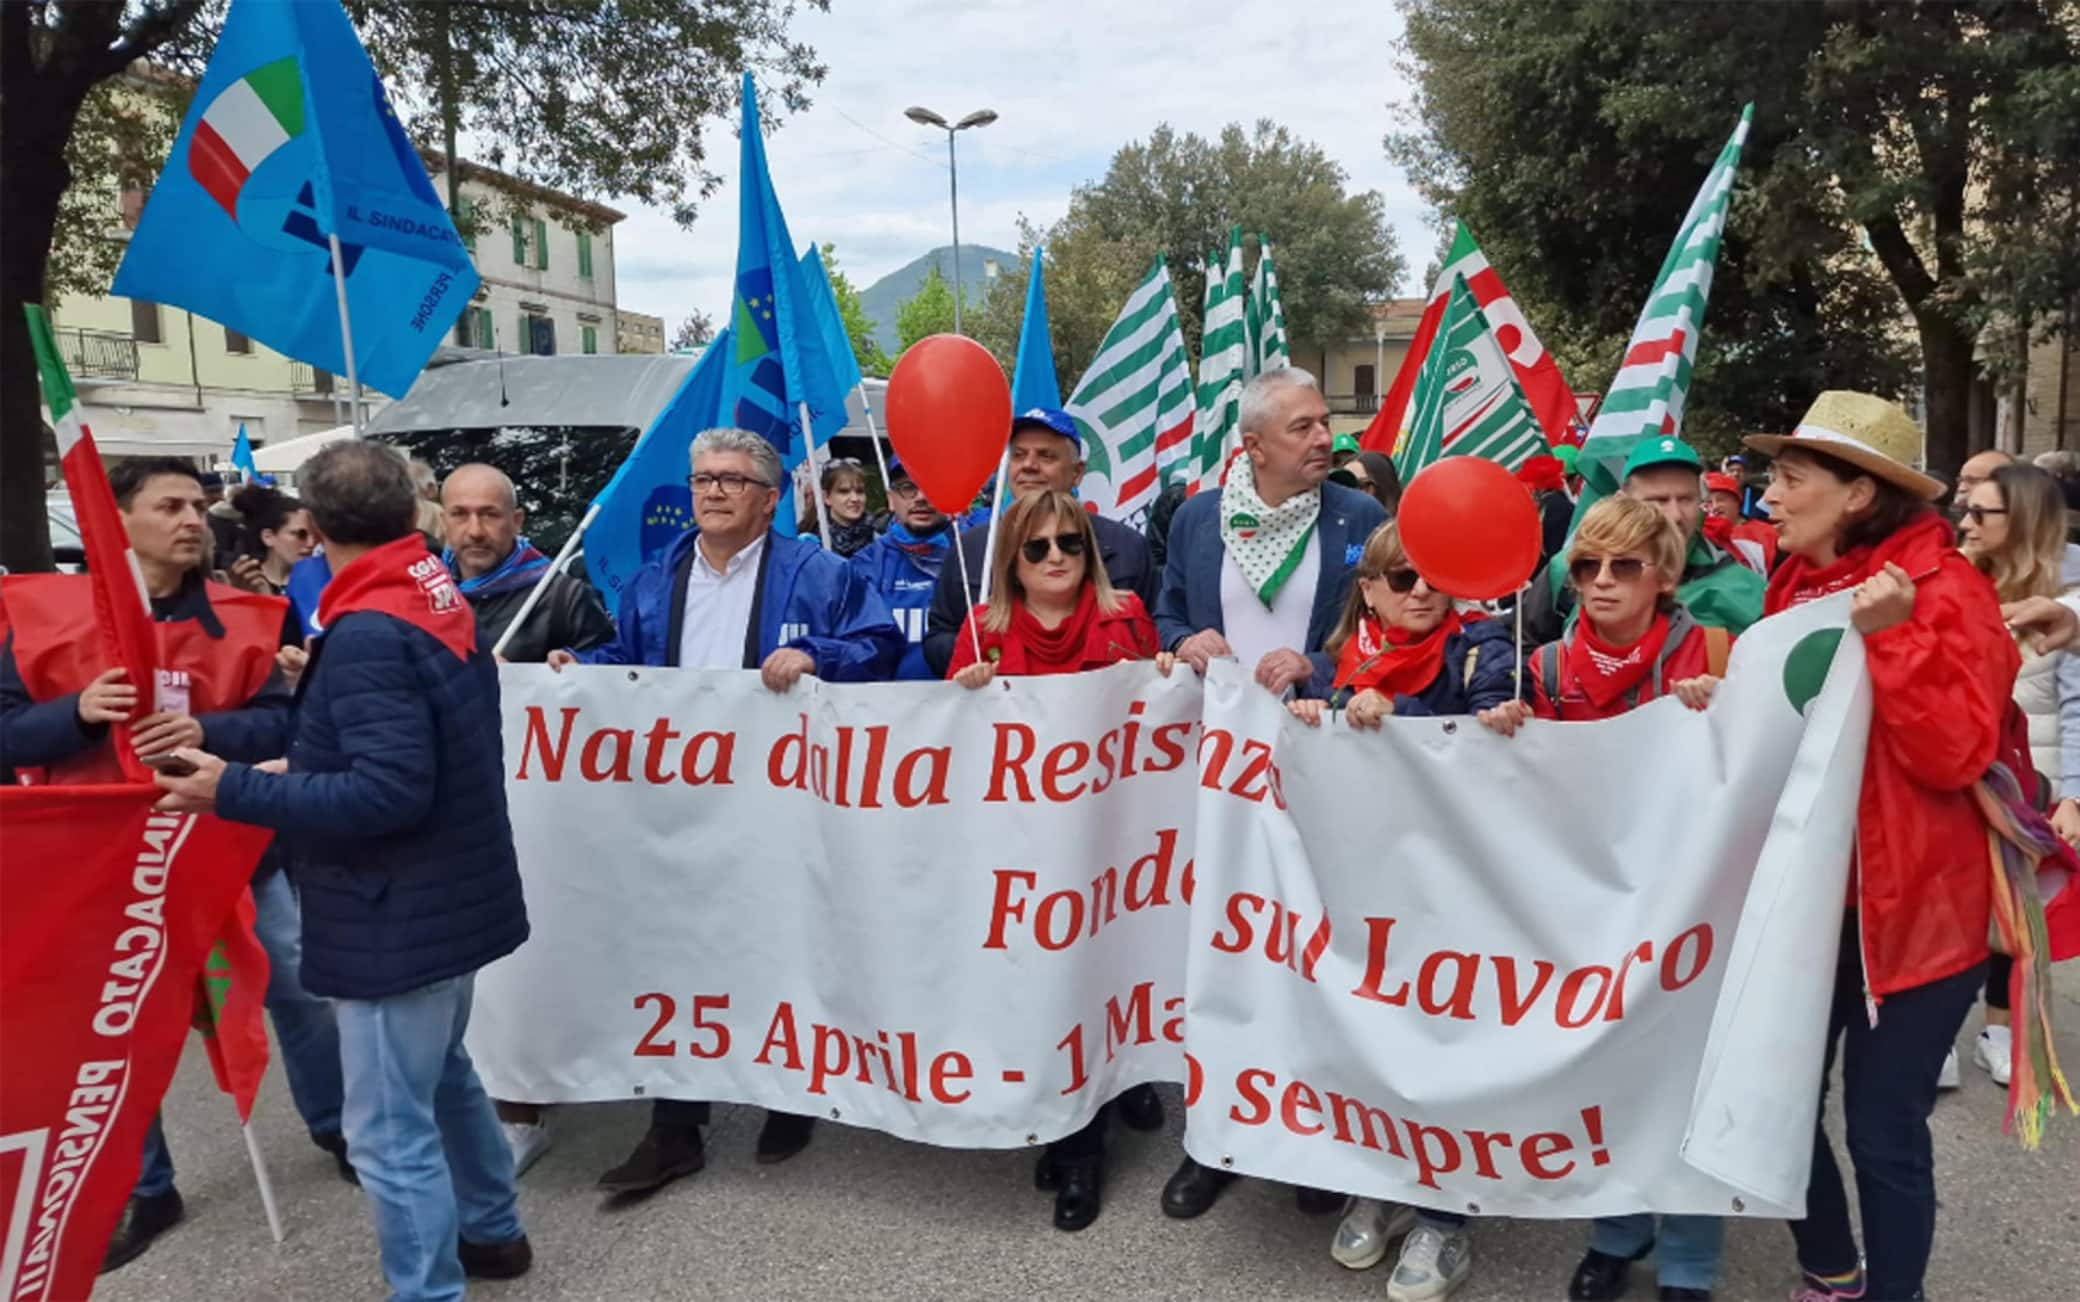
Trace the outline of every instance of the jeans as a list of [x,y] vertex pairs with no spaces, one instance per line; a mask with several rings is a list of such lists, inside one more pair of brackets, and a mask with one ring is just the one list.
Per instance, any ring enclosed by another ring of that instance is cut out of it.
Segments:
[[345,1130],[349,1154],[370,1202],[384,1271],[394,1298],[409,1302],[463,1297],[464,1277],[457,1251],[458,1238],[477,1244],[505,1243],[521,1237],[511,1153],[463,1043],[472,1003],[474,973],[441,981],[404,994],[373,1000],[339,1000],[337,1008],[345,1082]]
[[[1928,1119],[1936,1101],[1939,1070],[1984,982],[1985,964],[1885,997],[1873,1027],[1865,1008],[1860,943],[1852,910],[1838,955],[1824,1070],[1831,1071],[1838,1043],[1842,1051],[1846,1144],[1854,1168],[1865,1243],[1866,1298],[1871,1302],[1899,1302],[1919,1298],[1933,1239],[1937,1207]],[[1816,1132],[1805,1219],[1790,1223],[1801,1267],[1814,1275],[1843,1274],[1857,1269],[1858,1255],[1844,1185],[1824,1128],[1824,1112]]]
[[1655,1249],[1658,1286],[1711,1291],[1714,1287],[1723,1243],[1724,1221],[1719,1216],[1671,1214],[1659,1216],[1658,1236],[1655,1214],[1641,1213],[1596,1218],[1593,1223],[1591,1249],[1617,1257],[1634,1258],[1643,1255],[1650,1245]]
[[[267,956],[270,972],[264,1004],[273,1023],[278,1050],[293,1100],[312,1138],[322,1144],[340,1133],[342,1089],[339,1040],[332,1003],[306,992],[300,980],[301,922],[297,898],[285,874],[276,871],[254,885],[255,934]],[[156,1116],[145,1141],[142,1169],[133,1194],[140,1197],[160,1196],[174,1188],[175,1171],[162,1129]]]

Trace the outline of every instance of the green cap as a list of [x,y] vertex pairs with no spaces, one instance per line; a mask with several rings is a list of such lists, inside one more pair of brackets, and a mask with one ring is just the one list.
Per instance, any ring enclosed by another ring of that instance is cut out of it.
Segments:
[[1645,438],[1636,448],[1624,466],[1619,482],[1642,470],[1663,465],[1679,465],[1702,473],[1705,468],[1701,457],[1690,445],[1677,438],[1666,436]]
[[1356,434],[1344,433],[1335,436],[1332,442],[1332,454],[1349,453],[1358,453],[1361,449],[1360,444]]
[[1552,447],[1551,453],[1562,465],[1564,472],[1569,475],[1578,474],[1579,447],[1571,443],[1563,443]]

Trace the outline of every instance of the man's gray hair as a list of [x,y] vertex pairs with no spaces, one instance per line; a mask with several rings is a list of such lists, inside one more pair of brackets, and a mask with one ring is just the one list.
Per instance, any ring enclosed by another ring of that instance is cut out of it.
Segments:
[[2039,454],[2035,459],[2035,466],[2062,480],[2080,476],[2080,453],[2070,449],[2058,449]]
[[438,490],[439,480],[433,467],[423,459],[413,458],[409,462],[409,470],[413,484],[422,496],[431,496]]
[[1296,388],[1314,391],[1319,389],[1318,381],[1310,372],[1298,367],[1286,366],[1272,368],[1261,372],[1244,387],[1240,396],[1238,430],[1268,432],[1268,423],[1272,418],[1277,395],[1284,390]]
[[297,470],[297,490],[318,531],[330,542],[345,545],[379,545],[400,539],[415,531],[419,498],[405,457],[390,446],[361,439],[338,441],[322,449]]
[[758,435],[739,428],[723,427],[706,430],[697,436],[691,446],[689,464],[694,466],[705,453],[741,453],[751,458],[757,478],[768,487],[778,487],[782,480],[783,470],[778,453],[769,441]]

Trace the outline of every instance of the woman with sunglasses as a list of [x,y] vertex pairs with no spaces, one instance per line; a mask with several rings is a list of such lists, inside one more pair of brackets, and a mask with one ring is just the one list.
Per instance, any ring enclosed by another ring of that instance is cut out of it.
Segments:
[[[2001,466],[1967,493],[1960,529],[1963,554],[1991,580],[2003,605],[2041,596],[2058,596],[2070,590],[2063,581],[2066,509],[2058,480],[2032,465],[2014,463]],[[2080,762],[2064,763],[2066,747],[2080,747],[2080,660],[2064,652],[2041,654],[2018,636],[2017,645],[2022,662],[2011,696],[2026,720],[2031,761],[2046,801],[2055,801],[2049,814],[2053,829],[2070,844],[2080,844],[2080,803],[2059,793],[2080,789]],[[2002,1087],[2011,1080],[2010,957],[1996,953],[1990,957],[1985,991],[1986,1021],[1974,1044],[1974,1060]],[[1955,1065],[1945,1062],[1944,1085],[1956,1084]]]
[[[1137,595],[1112,587],[1100,558],[1095,531],[1076,497],[1064,491],[1037,491],[1018,498],[999,519],[1000,538],[991,573],[991,602],[973,608],[972,623],[980,635],[980,656],[970,629],[962,628],[946,676],[972,690],[983,688],[997,676],[1073,673],[1151,657],[1167,676],[1176,658],[1158,651],[1156,628]],[[1100,1211],[1101,1172],[1107,1114],[1115,1109],[1134,1130],[1156,1130],[1164,1124],[1161,1102],[1151,1086],[1139,1085],[1099,1109],[1082,1129],[1048,1146],[1035,1166],[1035,1187],[1057,1191],[1052,1223],[1061,1231],[1080,1231],[1095,1221]]]
[[1470,715],[1506,702],[1515,692],[1514,645],[1508,628],[1500,622],[1460,615],[1450,597],[1430,587],[1410,563],[1392,522],[1376,528],[1364,546],[1342,614],[1324,647],[1336,659],[1333,679],[1309,684],[1309,699],[1292,700],[1287,708],[1309,727],[1319,725],[1324,708],[1343,709],[1351,726],[1376,729],[1386,716]]
[[[849,558],[875,540],[876,532],[867,515],[868,498],[866,473],[860,462],[850,457],[830,461],[822,470],[820,480],[824,500],[830,512],[831,549],[839,556]],[[820,539],[819,522],[814,497],[804,502],[798,525],[799,537]]]

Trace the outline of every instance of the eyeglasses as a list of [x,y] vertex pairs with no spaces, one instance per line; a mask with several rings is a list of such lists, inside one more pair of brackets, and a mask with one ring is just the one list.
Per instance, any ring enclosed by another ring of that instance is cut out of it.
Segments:
[[1058,548],[1062,556],[1071,559],[1083,557],[1087,548],[1083,535],[1077,531],[1057,535],[1050,538],[1045,536],[1030,538],[1021,545],[1021,553],[1027,562],[1036,565],[1043,563],[1048,559],[1051,549]]
[[1636,557],[1622,556],[1618,557],[1583,557],[1572,562],[1568,568],[1569,577],[1576,587],[1582,587],[1594,582],[1607,566],[1613,578],[1619,582],[1631,582],[1640,578],[1647,568],[1653,568],[1653,563]]
[[918,495],[921,491],[914,482],[906,479],[899,479],[887,486],[887,492],[890,497],[913,497]]
[[1400,568],[1365,577],[1383,580],[1392,592],[1403,595],[1412,592],[1420,578],[1419,573],[1412,568]]
[[2004,516],[2010,513],[2007,508],[1991,508],[1980,506],[1966,506],[1963,513],[1976,524],[1983,525],[1989,516]]
[[698,473],[689,477],[688,483],[693,493],[697,495],[718,491],[725,497],[740,497],[752,488],[769,489],[772,485],[754,477],[733,473],[712,474]]

